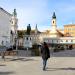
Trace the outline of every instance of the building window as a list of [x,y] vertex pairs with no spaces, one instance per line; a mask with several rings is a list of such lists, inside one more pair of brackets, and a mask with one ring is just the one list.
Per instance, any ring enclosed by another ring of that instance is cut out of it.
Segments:
[[65,41],[68,42],[68,40]]
[[13,31],[12,30],[10,31],[11,35],[13,35]]
[[25,39],[28,40],[28,37]]
[[2,46],[4,45],[4,41],[1,42]]
[[14,23],[17,24],[17,22]]
[[54,21],[53,22],[54,24]]
[[13,20],[12,23],[13,25]]
[[57,42],[58,44],[58,39]]
[[30,39],[31,41],[31,38]]
[[53,39],[52,42],[53,44]]
[[73,40],[70,41],[73,42]]
[[6,44],[8,44],[8,41],[6,41]]
[[63,40],[60,41],[63,42]]

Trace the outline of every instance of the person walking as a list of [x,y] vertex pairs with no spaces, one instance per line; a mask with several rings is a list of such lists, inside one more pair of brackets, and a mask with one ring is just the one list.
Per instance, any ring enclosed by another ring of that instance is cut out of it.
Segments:
[[43,61],[43,70],[46,70],[46,66],[48,58],[50,58],[50,52],[48,46],[46,42],[44,42],[41,47],[41,54]]

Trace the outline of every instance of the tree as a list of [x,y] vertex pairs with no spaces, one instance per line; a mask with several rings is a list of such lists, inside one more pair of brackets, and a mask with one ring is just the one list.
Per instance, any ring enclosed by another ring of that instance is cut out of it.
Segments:
[[23,38],[23,36],[25,32],[25,30],[20,31],[16,32],[18,33],[18,38]]

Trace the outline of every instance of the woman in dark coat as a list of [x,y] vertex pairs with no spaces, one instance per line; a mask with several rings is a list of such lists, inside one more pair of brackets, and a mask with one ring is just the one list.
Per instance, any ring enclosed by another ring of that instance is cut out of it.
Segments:
[[45,41],[41,47],[41,53],[43,61],[43,70],[45,70],[48,58],[50,58],[50,52],[48,46],[46,42]]

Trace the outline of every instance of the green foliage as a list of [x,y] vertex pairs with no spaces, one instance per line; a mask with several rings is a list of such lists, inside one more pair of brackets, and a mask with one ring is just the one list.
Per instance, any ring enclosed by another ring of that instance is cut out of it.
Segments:
[[18,34],[18,38],[23,38],[23,36],[25,33],[25,31],[19,31],[17,32]]
[[35,56],[39,56],[40,52],[39,54],[39,48],[37,44],[34,44],[32,50],[35,54]]

